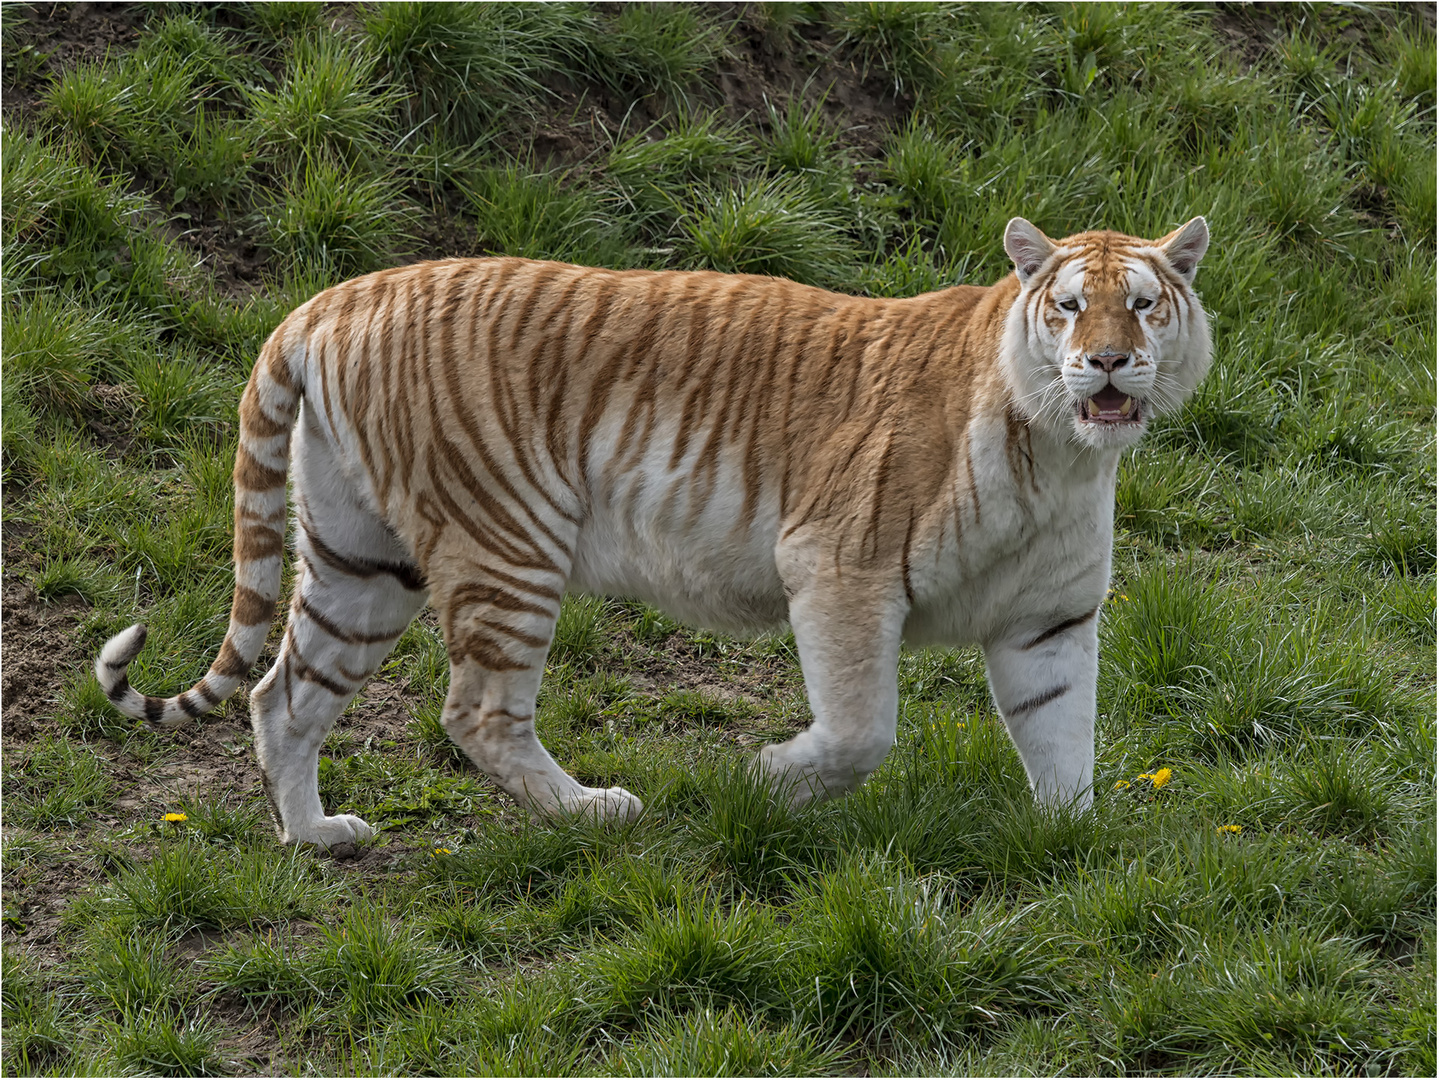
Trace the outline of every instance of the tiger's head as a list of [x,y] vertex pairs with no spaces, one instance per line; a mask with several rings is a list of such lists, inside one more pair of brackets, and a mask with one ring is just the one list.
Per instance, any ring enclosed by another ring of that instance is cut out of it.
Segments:
[[1123,448],[1139,440],[1152,416],[1176,409],[1190,396],[1210,365],[1210,340],[1206,316],[1191,287],[1199,261],[1207,249],[1209,233],[1203,216],[1154,241],[1106,231],[1085,232],[1054,242],[1025,218],[1010,219],[1003,238],[1021,287],[1005,328],[1003,356],[1019,405],[1030,419],[1096,449]]

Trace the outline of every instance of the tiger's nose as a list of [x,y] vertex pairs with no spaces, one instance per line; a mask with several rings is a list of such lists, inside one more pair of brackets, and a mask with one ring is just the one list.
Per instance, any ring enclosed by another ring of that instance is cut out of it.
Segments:
[[1130,359],[1127,354],[1111,352],[1103,352],[1089,355],[1087,359],[1090,365],[1101,369],[1106,372],[1110,372],[1125,365]]

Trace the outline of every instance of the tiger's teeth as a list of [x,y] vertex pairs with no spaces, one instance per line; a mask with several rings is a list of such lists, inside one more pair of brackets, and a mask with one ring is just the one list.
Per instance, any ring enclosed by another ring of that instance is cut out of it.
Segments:
[[1127,395],[1119,412],[1126,414],[1130,411],[1132,400]]

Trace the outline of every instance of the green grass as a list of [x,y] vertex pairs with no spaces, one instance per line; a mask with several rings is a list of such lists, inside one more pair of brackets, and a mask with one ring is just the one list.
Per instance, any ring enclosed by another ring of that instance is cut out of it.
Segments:
[[114,782],[102,759],[87,747],[74,745],[66,741],[51,739],[35,744],[19,761],[7,755],[5,763],[5,784],[11,803],[5,816],[8,822],[46,829],[63,824],[80,825],[109,804],[114,792]]
[[396,181],[380,176],[371,176],[322,160],[306,161],[290,181],[281,186],[276,200],[260,210],[269,243],[278,258],[291,268],[320,269],[336,280],[384,267],[409,247],[408,225],[413,216]]
[[622,93],[653,93],[682,99],[707,71],[712,70],[724,55],[725,33],[700,6],[676,3],[627,4],[601,18],[594,27],[593,54],[587,71],[612,89]]
[[[136,8],[134,39],[72,57],[44,4],[4,9],[3,273],[6,655],[55,655],[50,674],[16,679],[26,703],[4,744],[3,1070],[8,1074],[642,1075],[1435,1074],[1434,30],[1402,9],[1301,5],[1266,13],[1159,5],[693,4],[274,4]],[[114,713],[87,666],[104,637],[142,618],[152,641],[130,677],[152,693],[187,687],[212,660],[229,616],[235,402],[262,340],[296,304],[343,277],[427,256],[507,254],[599,265],[772,273],[848,291],[900,297],[1004,274],[1003,224],[1022,213],[1053,235],[1098,226],[1157,236],[1201,212],[1215,237],[1197,280],[1214,328],[1216,364],[1197,395],[1119,466],[1112,598],[1102,612],[1096,809],[1083,816],[1037,810],[971,649],[903,653],[899,744],[862,790],[843,801],[789,810],[747,766],[758,744],[795,733],[809,718],[791,635],[744,641],[683,627],[634,600],[566,597],[538,706],[541,737],[584,783],[630,787],[648,809],[627,827],[531,823],[470,766],[440,726],[448,660],[433,619],[418,620],[321,750],[322,799],[379,827],[351,862],[276,847],[240,699],[174,735],[156,736]]]
[[473,216],[475,233],[480,248],[487,254],[549,259],[573,262],[624,265],[628,260],[620,225],[602,213],[594,191],[576,191],[565,184],[563,175],[537,173],[516,163],[479,168],[466,176],[461,184]]
[[717,1013],[712,1008],[653,1020],[641,1035],[620,1048],[607,1063],[607,1071],[618,1076],[825,1076],[839,1073],[841,1057],[837,1045],[792,1024],[773,1027],[758,1018],[733,1009]]
[[682,223],[689,265],[695,268],[788,277],[809,284],[834,286],[852,279],[854,256],[841,216],[820,202],[806,187],[784,177],[762,183],[751,183],[739,189],[700,195],[699,204]]
[[947,36],[945,23],[955,14],[943,4],[920,2],[887,3],[879,2],[850,2],[843,5],[837,19],[837,29],[843,33],[838,47],[850,53],[864,76],[881,71],[889,78],[894,93],[910,92],[939,79],[942,72],[940,49]]
[[375,60],[338,35],[300,38],[291,50],[285,72],[274,89],[261,86],[248,90],[246,104],[257,145],[275,167],[284,168],[307,162],[328,161],[349,165],[366,164],[381,154],[384,142],[395,132],[391,115],[398,102],[398,92],[386,88],[377,76]]
[[150,1012],[124,1016],[121,1021],[107,1024],[110,1046],[109,1063],[121,1075],[178,1076],[225,1076],[225,1064],[215,1047],[221,1030],[209,1017],[178,1019]]

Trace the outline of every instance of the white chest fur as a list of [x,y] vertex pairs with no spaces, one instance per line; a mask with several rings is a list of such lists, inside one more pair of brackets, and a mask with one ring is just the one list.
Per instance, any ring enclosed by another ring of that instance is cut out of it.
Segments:
[[1037,633],[1055,623],[1093,609],[1104,596],[1109,577],[1117,451],[1098,452],[1034,432],[1015,449],[1012,441],[1007,448],[1003,421],[977,420],[971,431],[972,494],[957,498],[957,513],[939,534],[926,559],[916,559],[913,580],[915,601],[903,634],[909,643],[955,645],[987,642],[1032,630]]

